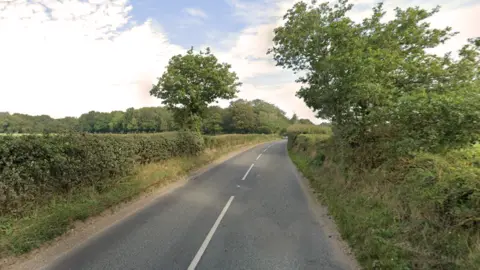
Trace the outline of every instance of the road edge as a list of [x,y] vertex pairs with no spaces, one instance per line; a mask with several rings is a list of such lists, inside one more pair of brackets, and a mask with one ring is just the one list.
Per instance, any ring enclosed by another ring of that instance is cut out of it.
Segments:
[[310,186],[310,182],[297,167],[293,161],[291,160],[288,148],[288,141],[285,145],[285,149],[290,168],[294,174],[296,179],[307,199],[309,209],[313,214],[319,225],[328,237],[328,242],[333,250],[334,260],[347,269],[357,270],[362,269],[356,259],[352,250],[346,241],[342,237],[334,220],[328,213],[328,207],[320,202],[315,194],[313,189]]
[[54,261],[99,236],[104,232],[120,223],[142,209],[153,204],[160,198],[174,191],[203,174],[237,156],[264,144],[276,141],[276,140],[246,145],[225,154],[211,162],[195,170],[184,177],[180,177],[164,186],[150,188],[142,192],[134,198],[128,201],[120,203],[107,209],[98,215],[90,217],[84,221],[76,221],[72,229],[60,236],[44,244],[40,247],[20,256],[3,258],[0,262],[0,269],[10,270],[35,269],[44,269]]

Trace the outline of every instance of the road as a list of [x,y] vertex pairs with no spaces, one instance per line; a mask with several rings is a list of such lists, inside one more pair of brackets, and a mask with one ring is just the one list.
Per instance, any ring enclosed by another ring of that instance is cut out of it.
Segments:
[[47,269],[176,269],[289,269],[349,269],[337,257],[330,244],[327,233],[322,228],[308,203],[307,197],[302,189],[293,165],[289,159],[286,148],[286,140],[257,146],[232,158],[189,181],[183,186],[159,198],[153,203],[82,244],[53,263]]

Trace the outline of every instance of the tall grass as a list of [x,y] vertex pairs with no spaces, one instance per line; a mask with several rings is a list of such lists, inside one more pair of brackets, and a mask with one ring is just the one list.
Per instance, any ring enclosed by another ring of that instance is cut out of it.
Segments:
[[297,135],[289,152],[294,162],[310,181],[322,202],[326,204],[339,227],[342,235],[350,244],[354,250],[358,260],[365,269],[480,269],[480,146],[450,152],[443,156],[419,153],[408,159],[390,160],[376,169],[363,171],[352,167],[356,165],[341,166],[342,157],[332,140],[322,135]]

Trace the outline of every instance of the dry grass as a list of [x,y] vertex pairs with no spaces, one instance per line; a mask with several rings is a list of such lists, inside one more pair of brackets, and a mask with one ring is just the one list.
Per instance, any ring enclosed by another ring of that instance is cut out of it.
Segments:
[[[480,269],[480,218],[479,214],[480,174],[480,147],[451,152],[445,156],[418,154],[415,158],[399,161],[388,166],[366,171],[357,170],[339,165],[337,149],[307,144],[311,146],[294,146],[290,150],[290,156],[297,166],[310,181],[311,185],[336,221],[343,238],[349,242],[360,264],[367,269]],[[314,151],[318,157],[321,152],[327,157],[321,162],[311,155]]]
[[150,189],[165,186],[186,176],[194,170],[208,164],[222,156],[237,149],[269,140],[276,139],[271,136],[249,141],[245,143],[236,145],[226,145],[220,148],[207,150],[198,156],[173,158],[162,162],[149,164],[138,167],[135,174],[124,178],[115,185],[110,187],[101,193],[91,187],[77,188],[67,195],[57,196],[44,205],[40,206],[22,217],[4,216],[0,217],[0,258],[7,256],[23,254],[61,235],[71,228],[77,220],[85,221],[88,217],[97,215],[109,208],[118,204],[129,200]]

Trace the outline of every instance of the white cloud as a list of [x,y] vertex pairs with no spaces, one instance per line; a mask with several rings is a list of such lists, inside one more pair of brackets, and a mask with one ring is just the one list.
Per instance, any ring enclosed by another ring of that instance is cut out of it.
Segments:
[[204,19],[208,18],[207,14],[202,10],[197,8],[187,8],[183,10],[191,16],[196,17],[198,17]]
[[126,0],[91,0],[87,2],[74,0],[66,2],[48,0],[42,1],[28,1],[0,2],[0,37],[1,41],[0,60],[0,111],[18,112],[32,114],[48,114],[54,117],[75,116],[90,110],[106,111],[159,104],[158,100],[150,97],[148,92],[156,77],[160,76],[171,55],[185,51],[181,47],[170,44],[166,36],[160,27],[150,20],[140,25],[130,26],[129,12],[131,7]]
[[[152,20],[136,25],[130,17],[131,7],[126,0],[75,0],[67,1],[45,0],[0,1],[0,111],[18,112],[32,114],[47,114],[57,117],[79,115],[90,110],[106,111],[136,107],[159,105],[159,101],[149,96],[148,91],[156,77],[160,76],[172,55],[185,52],[184,48],[171,44],[160,25]],[[297,0],[261,0],[256,2],[236,0],[227,0],[235,9],[235,16],[247,25],[243,30],[236,33],[212,33],[211,41],[222,40],[211,48],[219,59],[230,63],[244,83],[239,94],[240,98],[251,99],[260,98],[277,105],[290,116],[295,112],[302,118],[314,119],[314,114],[295,94],[300,86],[294,83],[295,76],[290,72],[277,67],[266,51],[272,45],[273,29],[282,23],[282,16]],[[441,0],[428,2],[418,0],[387,1],[385,8],[390,11],[396,6],[404,7],[414,5],[431,8],[437,3],[444,4],[444,9],[432,19],[433,26],[440,27],[449,25],[462,33],[441,50],[458,50],[468,37],[480,36],[479,22],[480,2],[454,1]],[[359,6],[351,15],[360,18],[370,13],[370,8],[377,0],[354,0]]]
[[[261,80],[256,80],[252,83],[244,83],[239,97],[249,99],[261,98],[279,106],[291,116],[294,112],[301,118],[308,118],[318,123],[321,119],[314,119],[314,113],[300,100],[294,95],[301,86],[293,82],[295,78],[292,73],[279,70],[271,59],[265,55],[268,48],[272,46],[273,29],[282,24],[282,15],[299,0],[262,0],[255,2],[248,2],[240,0],[226,0],[235,10],[234,15],[249,25],[241,33],[227,35],[228,38],[222,41],[219,56],[222,60],[230,62],[242,80],[248,80],[269,76],[269,81],[278,81],[278,83],[270,83],[266,84]],[[480,2],[464,0],[456,1],[439,0],[435,1],[411,0],[401,0],[399,1],[386,1],[384,7],[388,11],[387,18],[393,18],[393,9],[398,6],[402,8],[413,6],[418,6],[429,9],[433,8],[437,5],[442,5],[441,12],[431,20],[432,26],[439,27],[452,26],[454,30],[462,32],[445,45],[435,51],[439,53],[447,51],[456,51],[465,43],[467,38],[471,37],[480,36],[480,28],[476,27],[479,23],[478,14],[480,14]],[[350,2],[358,6],[349,14],[352,18],[358,21],[369,15],[373,6],[380,1],[376,0],[354,0]],[[290,77],[290,82],[284,79]]]

